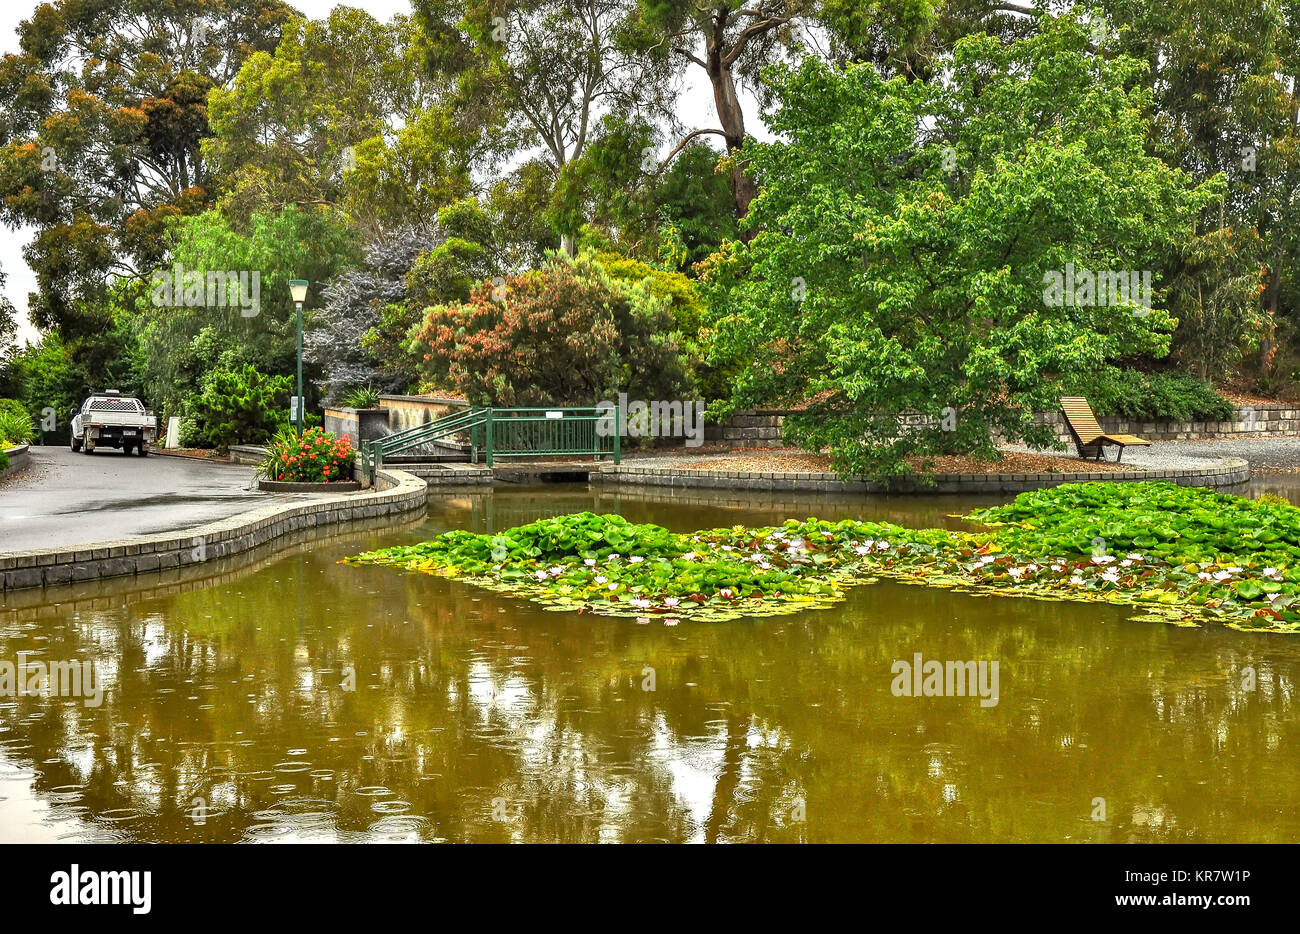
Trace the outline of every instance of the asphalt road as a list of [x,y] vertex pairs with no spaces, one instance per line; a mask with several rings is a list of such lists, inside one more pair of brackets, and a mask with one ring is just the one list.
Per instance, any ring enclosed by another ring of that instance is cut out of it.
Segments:
[[91,455],[71,452],[67,447],[32,447],[30,467],[0,483],[0,553],[72,546],[186,529],[277,501],[295,501],[301,497],[291,494],[263,494],[252,489],[255,468],[154,454],[142,457],[104,448]]

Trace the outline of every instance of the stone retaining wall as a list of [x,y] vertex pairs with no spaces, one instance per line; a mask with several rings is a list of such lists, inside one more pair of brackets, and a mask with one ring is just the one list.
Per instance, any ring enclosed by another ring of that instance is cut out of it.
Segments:
[[376,491],[322,496],[302,503],[271,504],[232,517],[179,532],[50,551],[19,552],[0,555],[0,590],[4,591],[139,574],[222,558],[259,546],[295,531],[347,521],[423,511],[426,507],[427,485],[423,480],[403,471],[385,469],[376,476]]
[[382,407],[388,410],[388,428],[391,434],[433,421],[447,415],[470,407],[467,402],[431,396],[382,395],[380,399]]
[[[1230,421],[1215,421],[1176,422],[1167,420],[1138,420],[1115,416],[1098,417],[1098,421],[1104,432],[1115,434],[1133,434],[1151,441],[1165,441],[1291,435],[1300,434],[1300,409],[1281,406],[1259,407],[1244,406],[1236,409]],[[1072,440],[1063,417],[1059,412],[1039,413],[1034,421],[1051,425],[1060,441],[1072,445]]]
[[[1238,407],[1230,421],[1177,422],[1168,420],[1138,420],[1115,416],[1098,417],[1099,423],[1105,432],[1134,434],[1152,441],[1194,440],[1206,438],[1274,436],[1300,434],[1300,408],[1279,406]],[[725,443],[740,448],[780,447],[784,421],[789,412],[776,410],[757,410],[739,413],[721,423],[705,425],[705,437],[708,442]],[[1051,425],[1059,441],[1068,444],[1072,442],[1061,412],[1038,413],[1034,421]],[[927,422],[925,416],[900,416],[901,425],[918,425]]]
[[809,472],[764,472],[691,470],[669,467],[609,466],[592,473],[591,482],[598,484],[777,491],[799,491],[829,493],[1016,493],[1073,482],[1100,481],[1144,481],[1165,480],[1188,486],[1219,487],[1245,482],[1250,476],[1248,461],[1240,458],[1223,458],[1218,466],[1146,471],[1137,470],[994,475],[956,474],[934,474],[934,485],[920,485],[913,481],[902,481],[892,484],[863,480],[843,480],[833,473]]
[[324,411],[323,424],[324,430],[340,437],[348,437],[354,446],[359,448],[361,443],[379,438],[389,434],[389,411],[384,408],[358,409],[347,407],[326,407]]

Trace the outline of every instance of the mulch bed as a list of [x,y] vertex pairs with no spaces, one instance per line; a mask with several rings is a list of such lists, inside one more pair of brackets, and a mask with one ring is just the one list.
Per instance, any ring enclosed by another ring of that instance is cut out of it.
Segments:
[[[1000,460],[992,462],[977,460],[968,456],[940,456],[933,458],[928,470],[935,473],[992,475],[1024,473],[1073,472],[1097,472],[1123,470],[1125,465],[1112,462],[1017,452],[1005,452]],[[709,471],[789,472],[833,472],[828,455],[791,448],[774,449],[738,449],[720,456],[673,465],[682,469]],[[921,458],[909,458],[908,464],[920,472],[924,467]]]
[[151,447],[148,453],[166,456],[180,456],[198,459],[228,460],[228,456],[218,455],[214,449],[166,449]]

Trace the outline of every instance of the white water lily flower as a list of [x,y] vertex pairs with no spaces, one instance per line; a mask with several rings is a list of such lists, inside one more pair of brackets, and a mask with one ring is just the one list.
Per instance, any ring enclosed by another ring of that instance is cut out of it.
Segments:
[[1144,560],[1143,556],[1139,553],[1131,553],[1126,556],[1127,560],[1136,561],[1142,561]]
[[1008,573],[1013,579],[1018,581],[1024,574],[1026,570],[1025,568],[1017,567],[1008,568]]
[[608,578],[603,575],[597,575],[594,577],[594,581],[599,584],[603,584],[607,582]]
[[616,553],[612,553],[607,556],[607,560],[612,561],[616,561],[620,559],[620,554]]
[[1085,580],[1079,575],[1075,574],[1070,579],[1069,583],[1074,586],[1081,586],[1085,584]]
[[1199,580],[1204,581],[1208,581],[1212,579],[1212,575],[1204,571],[1200,571],[1197,576]]
[[640,563],[644,561],[644,558],[641,556],[632,556],[628,559],[630,564]]
[[548,570],[551,575],[555,576],[559,576],[563,574],[565,570],[563,566],[551,566]]
[[720,546],[722,550],[729,552],[734,550],[732,546],[724,544]]
[[1276,568],[1267,567],[1262,570],[1262,574],[1267,577],[1275,578],[1281,576]]
[[612,591],[617,590],[618,584],[612,582],[608,584],[608,590]]
[[1223,569],[1230,574],[1240,573],[1243,569],[1239,567],[1231,566]]
[[1120,566],[1125,568],[1133,566],[1134,562],[1130,559],[1127,558],[1120,562]]
[[695,561],[695,552],[689,550],[686,554],[682,555],[682,561]]
[[858,555],[865,556],[871,552],[871,548],[866,545],[858,545],[854,550]]
[[758,565],[761,569],[766,570],[772,569],[773,565],[765,561],[759,561]]
[[724,588],[720,590],[720,595],[725,598],[728,599],[732,598],[734,594],[732,590],[728,588]]
[[1116,584],[1119,580],[1119,575],[1118,571],[1112,569],[1104,572],[1101,576],[1102,579]]
[[584,564],[589,567],[593,567],[597,564],[596,559],[592,558],[584,559]]
[[634,598],[629,601],[630,605],[636,608],[643,609],[648,608],[651,604],[651,600],[644,598]]
[[1115,561],[1114,556],[1108,555],[1093,555],[1090,560],[1094,565],[1107,565]]
[[1031,573],[1035,573],[1039,570],[1039,566],[1035,564],[1031,563],[1025,568]]
[[1213,574],[1214,580],[1222,582],[1232,577],[1232,574],[1226,570],[1221,570]]
[[537,570],[533,575],[540,581],[545,581],[548,576],[546,572],[541,570]]

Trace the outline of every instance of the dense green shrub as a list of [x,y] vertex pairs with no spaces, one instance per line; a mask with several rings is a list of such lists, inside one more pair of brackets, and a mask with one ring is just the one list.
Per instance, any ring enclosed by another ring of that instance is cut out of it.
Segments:
[[434,384],[455,389],[476,405],[593,405],[624,390],[635,399],[682,399],[692,389],[668,295],[656,295],[648,281],[629,286],[619,283],[588,253],[571,260],[560,253],[544,266],[506,279],[503,284],[482,283],[467,301],[432,308],[411,341]]
[[1170,372],[1147,374],[1127,369],[1108,372],[1087,381],[1081,388],[1097,415],[1114,415],[1137,419],[1169,419],[1175,421],[1225,420],[1232,417],[1235,406],[1207,383],[1187,374]]
[[11,399],[0,399],[0,441],[5,441],[12,445],[27,443],[35,436],[35,428],[31,417],[21,403]]
[[267,440],[286,424],[292,381],[289,377],[264,375],[250,364],[245,364],[239,371],[219,370],[211,372],[204,380],[202,393],[194,403],[194,414],[201,425],[204,440],[221,450],[238,443],[259,443]]
[[366,409],[378,407],[380,402],[380,393],[373,385],[369,384],[353,389],[344,396],[343,401],[345,406],[357,409]]

